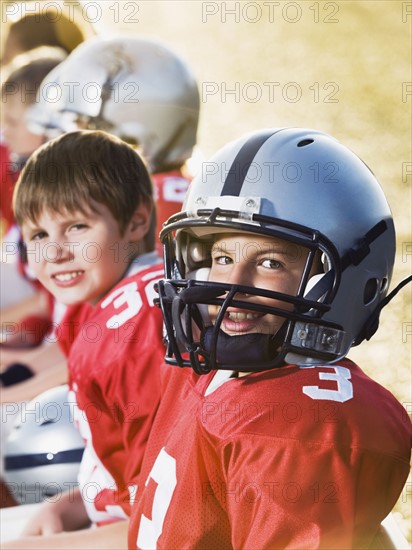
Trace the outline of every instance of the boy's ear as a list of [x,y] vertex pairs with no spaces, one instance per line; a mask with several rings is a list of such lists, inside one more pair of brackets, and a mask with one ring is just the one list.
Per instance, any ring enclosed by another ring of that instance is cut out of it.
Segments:
[[148,232],[151,220],[152,209],[151,205],[142,202],[136,209],[129,223],[127,231],[128,231],[129,235],[130,242],[135,242],[143,240]]

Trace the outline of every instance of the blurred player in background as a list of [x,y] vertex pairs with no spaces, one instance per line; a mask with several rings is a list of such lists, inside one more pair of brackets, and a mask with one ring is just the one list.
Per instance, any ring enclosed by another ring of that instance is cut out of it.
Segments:
[[[35,151],[46,139],[45,135],[33,133],[28,126],[27,121],[28,112],[36,102],[37,92],[42,81],[66,56],[65,52],[59,48],[49,47],[40,47],[19,55],[8,65],[2,69],[1,98],[1,167],[2,171],[1,188],[1,211],[3,242],[8,245],[5,249],[5,255],[10,256],[13,263],[18,263],[17,247],[20,237],[20,232],[13,218],[11,201],[14,185],[21,170],[31,153]],[[1,306],[4,307],[4,299]]]
[[[49,69],[65,57],[84,40],[95,34],[93,27],[83,17],[78,3],[70,3],[59,0],[52,3],[41,0],[34,2],[3,1],[1,6],[2,10],[0,42],[0,62],[2,70],[2,136],[0,145],[1,163],[1,203],[0,236],[2,241],[1,274],[1,315],[2,327],[1,372],[2,400],[16,403],[30,398],[64,379],[59,364],[63,367],[64,361],[56,346],[41,347],[33,352],[23,352],[22,348],[30,348],[42,343],[51,326],[53,305],[47,293],[40,291],[18,258],[18,235],[11,209],[11,194],[20,169],[28,156],[47,137],[33,134],[26,125],[25,115],[34,101],[37,88]],[[9,429],[12,415],[8,414],[6,418],[2,416],[2,441]],[[2,485],[0,506],[12,503]],[[38,370],[42,372],[40,376],[31,376]],[[42,357],[36,363],[37,353]]]
[[[38,295],[34,295],[32,286],[9,264],[21,265],[16,260],[18,253],[17,243],[19,236],[15,226],[11,210],[11,194],[20,169],[28,157],[47,137],[43,134],[35,135],[27,125],[27,113],[37,100],[36,93],[42,80],[50,70],[84,40],[94,35],[94,28],[84,19],[77,3],[36,1],[36,2],[2,2],[1,39],[2,92],[1,151],[1,232],[3,247],[1,262],[2,279],[1,294],[2,322],[11,323],[19,322],[28,314],[40,312],[43,318],[44,303],[38,303]],[[21,347],[30,347],[41,343],[42,337],[47,329],[47,325],[32,317],[26,320],[28,329],[23,337],[19,337],[21,327],[15,326],[8,332],[5,344]],[[29,300],[22,299],[29,295]]]
[[[2,85],[1,132],[0,154],[1,158],[1,179],[0,184],[1,200],[0,215],[2,253],[0,266],[1,274],[1,357],[0,372],[1,402],[12,402],[12,407],[17,407],[19,403],[66,379],[65,360],[60,352],[50,331],[53,323],[58,321],[63,308],[57,307],[49,295],[33,279],[19,254],[19,234],[11,209],[11,198],[15,182],[22,167],[30,154],[47,139],[45,135],[32,133],[26,123],[27,112],[37,100],[36,91],[48,72],[60,62],[81,42],[94,34],[93,27],[82,18],[77,6],[61,3],[56,14],[56,4],[42,1],[30,2],[2,2],[1,33],[0,37]],[[4,415],[2,407],[1,443],[7,437],[15,415],[9,413]],[[2,484],[0,506],[14,504]]]
[[13,218],[11,201],[14,184],[22,167],[32,152],[44,142],[44,135],[32,133],[28,127],[26,118],[28,109],[36,102],[37,91],[42,81],[53,68],[65,58],[65,52],[59,48],[39,47],[14,58],[10,64],[2,69],[1,98],[2,105],[1,114],[1,134],[2,170],[5,171],[1,181],[1,215],[3,226],[3,234],[6,234],[15,223]]
[[[0,265],[1,273],[1,317],[2,329],[0,366],[1,402],[9,400],[16,403],[33,396],[44,388],[37,379],[33,386],[33,377],[36,367],[24,356],[33,352],[23,352],[37,346],[51,333],[52,321],[58,322],[61,311],[55,307],[51,296],[34,277],[19,254],[21,235],[12,213],[12,195],[14,186],[20,172],[30,155],[46,140],[45,136],[32,133],[27,124],[27,113],[36,101],[37,90],[45,76],[66,57],[65,51],[59,48],[43,46],[16,56],[2,71],[1,99],[2,103],[1,116],[2,141],[1,146],[1,214],[4,232],[2,241],[3,255]],[[50,346],[46,343],[41,352],[42,356],[39,370],[44,371],[50,366],[54,368],[47,376],[49,387],[65,380],[65,359],[54,344]],[[6,416],[2,406],[1,417],[1,455],[14,418],[10,411]],[[26,390],[22,394],[15,390],[16,384]],[[7,498],[2,494],[1,505],[8,503]],[[1,456],[0,463],[0,476],[2,476],[3,461]],[[31,391],[26,394],[28,387]]]
[[1,34],[0,41],[0,64],[4,66],[11,62],[16,56],[42,46],[47,46],[60,48],[68,54],[82,42],[95,34],[93,26],[83,17],[79,2],[69,2],[62,0],[56,0],[52,2],[41,0],[21,2],[2,0]]
[[[2,2],[2,9],[0,48],[0,62],[2,69],[2,112],[5,119],[2,123],[2,135],[1,152],[2,156],[1,205],[2,236],[12,224],[10,183],[15,182],[16,172],[23,161],[43,140],[44,136],[33,136],[25,126],[25,109],[36,101],[36,92],[41,82],[47,73],[45,65],[47,58],[61,61],[76,47],[86,39],[94,35],[94,29],[82,16],[79,4],[59,1],[51,3],[43,1],[32,2]],[[36,58],[45,60],[36,62],[29,71],[27,67],[18,75],[10,74],[19,67],[33,62]],[[13,157],[11,167],[8,162],[7,145]],[[3,124],[7,124],[9,139],[3,135],[5,131]],[[11,169],[13,174],[6,173]],[[20,108],[21,112],[16,111]]]

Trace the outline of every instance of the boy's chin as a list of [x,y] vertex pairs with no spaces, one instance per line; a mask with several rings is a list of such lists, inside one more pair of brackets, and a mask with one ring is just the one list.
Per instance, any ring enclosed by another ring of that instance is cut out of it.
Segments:
[[[79,297],[78,295],[72,295],[66,292],[60,293],[52,293],[56,301],[64,306],[69,307],[77,306],[86,303],[91,303],[94,301],[87,296],[83,297]],[[98,299],[94,302],[97,303]]]

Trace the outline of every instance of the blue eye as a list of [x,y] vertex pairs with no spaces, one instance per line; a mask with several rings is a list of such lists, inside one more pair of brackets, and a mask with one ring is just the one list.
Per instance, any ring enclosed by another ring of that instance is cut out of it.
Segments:
[[273,269],[281,269],[283,266],[283,264],[277,260],[273,259],[266,259],[261,262],[261,265],[266,268]]
[[228,265],[233,262],[232,261],[230,257],[222,255],[223,256],[217,256],[213,258],[213,262],[219,265]]

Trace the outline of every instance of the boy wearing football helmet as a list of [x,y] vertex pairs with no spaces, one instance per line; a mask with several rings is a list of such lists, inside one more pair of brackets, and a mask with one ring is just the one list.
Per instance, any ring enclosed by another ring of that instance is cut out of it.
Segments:
[[227,145],[208,162],[191,184],[182,212],[167,221],[161,235],[164,246],[166,278],[158,283],[159,300],[167,332],[168,348],[165,362],[182,368],[166,370],[167,383],[146,450],[129,536],[129,548],[369,548],[379,527],[398,499],[408,475],[412,427],[404,409],[389,392],[364,374],[346,355],[351,347],[371,337],[376,330],[381,309],[387,301],[395,251],[395,234],[391,213],[383,193],[371,170],[353,153],[327,134],[311,130],[288,128],[259,131]]

